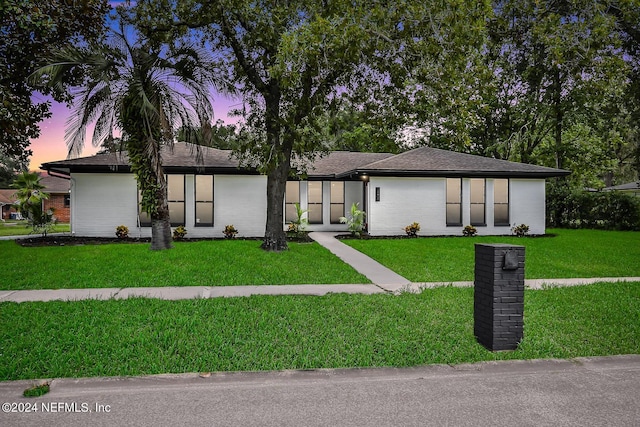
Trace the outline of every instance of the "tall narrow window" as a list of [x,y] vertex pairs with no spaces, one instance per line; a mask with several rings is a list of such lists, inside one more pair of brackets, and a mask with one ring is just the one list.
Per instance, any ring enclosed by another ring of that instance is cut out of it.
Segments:
[[471,225],[478,225],[482,226],[486,225],[485,216],[485,180],[483,179],[474,178],[470,180],[470,221]]
[[510,221],[509,216],[509,179],[494,179],[494,226],[508,226]]
[[167,175],[167,196],[171,226],[185,225],[185,182],[184,175]]
[[214,226],[214,198],[213,175],[195,175],[195,227]]
[[340,222],[339,218],[344,216],[344,209],[345,205],[344,200],[344,182],[331,182],[330,218],[330,222],[333,224],[341,223]]
[[310,224],[323,224],[323,216],[322,212],[323,208],[323,202],[322,193],[323,181],[308,181],[308,216]]
[[299,181],[287,181],[286,185],[285,200],[285,222],[288,223],[297,220],[297,213],[295,204],[300,204],[300,185]]
[[142,201],[142,193],[139,189],[138,192],[138,201],[139,221],[139,225],[142,227],[147,227],[151,226],[151,218],[149,214],[143,210],[141,205]]
[[462,207],[461,200],[461,178],[448,178],[446,184],[446,222],[447,226],[457,226],[462,225],[462,220],[461,211]]

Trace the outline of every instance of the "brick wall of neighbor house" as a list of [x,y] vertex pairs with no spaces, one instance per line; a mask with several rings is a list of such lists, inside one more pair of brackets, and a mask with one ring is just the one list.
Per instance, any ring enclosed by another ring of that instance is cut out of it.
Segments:
[[[368,213],[369,233],[373,235],[404,235],[404,227],[414,222],[420,223],[421,227],[420,235],[461,235],[464,225],[470,224],[470,179],[462,178],[462,226],[446,226],[446,178],[419,178],[371,177],[368,189]],[[509,202],[509,213],[510,225],[525,224],[530,225],[530,234],[545,234],[545,179],[510,179]],[[486,226],[476,226],[479,235],[511,235],[511,226],[494,226],[494,180],[488,177],[485,181],[485,212]],[[376,202],[376,188],[379,188],[380,200]]]
[[67,206],[65,206],[65,194],[50,194],[48,199],[44,200],[43,207],[45,211],[52,207],[54,211],[54,216],[57,218],[58,222],[66,223],[70,223],[70,208]]

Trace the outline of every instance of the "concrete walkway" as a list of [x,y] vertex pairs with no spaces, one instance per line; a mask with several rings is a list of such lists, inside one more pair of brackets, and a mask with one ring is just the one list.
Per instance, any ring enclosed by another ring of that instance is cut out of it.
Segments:
[[342,233],[320,232],[311,232],[308,236],[340,258],[343,261],[348,264],[375,284],[379,286],[386,291],[392,292],[396,292],[410,285],[410,281],[362,253],[346,245],[334,237]]

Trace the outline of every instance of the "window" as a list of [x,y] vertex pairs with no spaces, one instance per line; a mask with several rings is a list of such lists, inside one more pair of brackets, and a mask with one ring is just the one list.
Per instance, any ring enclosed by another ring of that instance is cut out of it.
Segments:
[[142,227],[147,227],[151,226],[151,218],[149,214],[143,210],[141,205],[142,199],[142,193],[139,189],[138,192],[138,206],[139,214],[138,212],[139,220],[139,225]]
[[335,224],[340,223],[340,217],[344,217],[344,182],[331,182],[330,211],[330,223]]
[[70,195],[66,194],[68,195],[64,195],[64,199],[63,206],[66,208],[70,207]]
[[473,178],[470,181],[470,221],[471,225],[486,225],[485,216],[485,179]]
[[446,222],[447,226],[457,226],[462,225],[462,217],[461,212],[462,208],[461,199],[461,178],[448,178],[446,184]]
[[167,196],[171,226],[185,225],[185,179],[184,175],[167,175]]
[[300,203],[300,185],[299,181],[287,181],[286,185],[285,198],[285,222],[288,223],[297,220],[297,213],[295,205]]
[[323,208],[323,200],[322,195],[323,181],[308,181],[308,218],[310,224],[323,224],[323,216],[322,212]]
[[494,179],[494,226],[508,226],[510,221],[509,216],[509,179]]
[[195,175],[195,227],[212,226],[214,225],[214,213],[213,209],[214,205],[214,198],[213,175]]

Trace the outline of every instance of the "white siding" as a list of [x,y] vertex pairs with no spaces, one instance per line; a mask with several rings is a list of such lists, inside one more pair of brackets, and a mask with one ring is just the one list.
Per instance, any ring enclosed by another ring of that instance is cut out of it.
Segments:
[[80,236],[103,237],[115,237],[116,227],[123,224],[129,228],[131,236],[137,237],[136,231],[137,227],[137,186],[133,174],[122,174],[74,173],[71,178],[71,194],[73,210],[71,217],[71,227],[74,234]]
[[[73,173],[71,181],[72,212],[71,221],[72,232],[77,236],[114,237],[117,225],[128,226],[131,237],[150,237],[151,233],[150,227],[138,227],[137,209],[137,185],[133,174],[121,174]],[[195,227],[195,214],[194,175],[185,175],[185,227],[190,238],[203,237],[222,237],[225,225],[232,224],[239,230],[238,237],[263,237],[266,221],[266,176],[214,175],[214,227]]]
[[545,208],[545,179],[512,179],[510,191],[510,221],[511,225],[519,225],[524,223],[530,227],[529,234],[544,234],[546,217]]
[[[404,227],[415,221],[421,225],[420,235],[462,235],[462,230],[470,221],[470,179],[462,178],[462,214],[463,226],[447,227],[446,222],[446,178],[399,178],[371,177],[368,189],[368,211],[369,234],[374,235],[404,235]],[[531,234],[545,234],[545,179],[510,179],[510,225],[529,224]],[[511,226],[494,226],[494,180],[487,177],[485,187],[485,212],[486,226],[476,226],[479,235],[511,235]],[[375,201],[376,186],[380,188],[380,201]]]
[[[369,210],[367,219],[369,226],[369,233],[373,235],[404,235],[404,228],[414,222],[418,222],[422,228],[418,235],[438,235],[447,234],[445,212],[446,180],[441,178],[415,178],[371,177],[368,188],[368,202]],[[380,187],[380,201],[375,201],[376,187]]]

